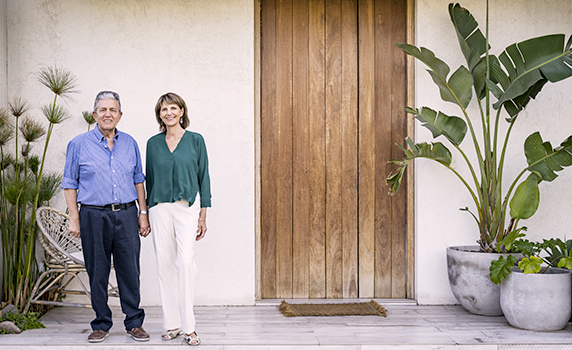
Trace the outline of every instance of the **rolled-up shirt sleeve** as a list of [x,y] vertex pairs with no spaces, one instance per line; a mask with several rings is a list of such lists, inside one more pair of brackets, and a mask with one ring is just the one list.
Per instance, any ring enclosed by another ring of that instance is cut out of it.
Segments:
[[134,184],[143,183],[145,180],[145,176],[143,172],[141,159],[140,152],[138,145],[133,141],[134,142],[134,146],[136,157],[136,163],[135,165],[133,178],[134,180]]
[[68,143],[66,155],[66,160],[64,170],[63,178],[61,186],[62,189],[78,189],[79,171],[79,145],[73,140]]

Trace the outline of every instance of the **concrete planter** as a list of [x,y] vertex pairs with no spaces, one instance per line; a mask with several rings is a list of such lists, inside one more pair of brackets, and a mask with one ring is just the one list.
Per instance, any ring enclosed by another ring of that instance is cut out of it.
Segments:
[[498,259],[501,255],[505,256],[509,254],[485,253],[479,251],[479,246],[455,246],[447,248],[447,256],[448,274],[450,286],[453,293],[456,298],[466,310],[474,314],[489,316],[499,316],[503,314],[500,305],[500,286],[495,284],[490,281],[489,272],[491,261]]
[[512,326],[523,329],[541,331],[553,331],[563,329],[570,318],[572,310],[572,270],[550,268],[543,274],[524,274],[520,269],[516,268],[502,282],[500,300],[502,310],[507,320]]

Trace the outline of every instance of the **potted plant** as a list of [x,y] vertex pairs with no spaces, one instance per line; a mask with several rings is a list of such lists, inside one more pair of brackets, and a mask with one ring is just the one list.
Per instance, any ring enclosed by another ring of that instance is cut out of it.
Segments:
[[[572,36],[566,42],[564,34],[547,35],[526,40],[509,46],[497,56],[490,52],[489,37],[481,32],[475,19],[469,11],[458,4],[449,4],[449,14],[466,63],[450,74],[451,68],[430,50],[407,44],[395,44],[400,48],[426,65],[433,80],[439,89],[441,98],[456,105],[460,117],[426,107],[405,109],[431,131],[433,138],[440,138],[453,147],[466,165],[468,176],[452,167],[452,152],[441,142],[417,143],[406,137],[406,146],[398,145],[404,151],[404,158],[390,160],[396,167],[385,180],[390,186],[390,195],[397,192],[408,164],[419,157],[432,160],[450,170],[460,180],[472,199],[472,206],[460,209],[471,214],[479,228],[478,246],[448,248],[448,265],[451,288],[460,303],[469,311],[477,314],[500,315],[499,287],[490,282],[488,267],[498,256],[483,253],[508,253],[511,249],[502,242],[522,235],[519,221],[530,217],[536,212],[539,202],[539,182],[552,181],[557,177],[557,172],[572,164],[572,135],[555,148],[543,140],[539,132],[534,132],[524,140],[524,151],[528,165],[509,182],[508,189],[503,188],[505,162],[509,140],[520,113],[540,92],[545,84],[561,81],[572,76]],[[465,261],[464,251],[473,251],[472,256],[486,261],[479,263]],[[468,107],[471,102],[478,106],[478,113],[470,116]],[[466,278],[465,271],[473,274]],[[487,1],[487,28],[488,24],[488,5]]]
[[[501,308],[507,320],[512,326],[524,329],[542,331],[552,331],[564,328],[569,320],[572,312],[572,259],[571,255],[572,247],[572,239],[565,242],[559,239],[544,240],[542,243],[525,240],[518,240],[514,242],[514,249],[522,252],[520,260],[512,255],[501,257],[490,264],[490,277],[493,282],[500,285],[500,302]],[[518,261],[518,267],[514,266]]]

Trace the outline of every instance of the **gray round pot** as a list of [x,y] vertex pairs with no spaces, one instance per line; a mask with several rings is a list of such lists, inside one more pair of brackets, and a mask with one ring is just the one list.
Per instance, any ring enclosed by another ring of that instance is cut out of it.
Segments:
[[447,247],[447,261],[449,282],[452,292],[461,305],[468,311],[474,314],[489,316],[499,316],[503,314],[500,305],[500,286],[491,282],[489,274],[489,269],[492,261],[509,254],[487,253],[479,252],[479,246],[476,245],[472,246],[457,246]]
[[524,274],[519,268],[514,268],[502,282],[500,300],[502,310],[509,324],[515,327],[528,330],[543,331],[553,331],[563,329],[570,318],[572,310],[572,270],[549,268],[544,274]]

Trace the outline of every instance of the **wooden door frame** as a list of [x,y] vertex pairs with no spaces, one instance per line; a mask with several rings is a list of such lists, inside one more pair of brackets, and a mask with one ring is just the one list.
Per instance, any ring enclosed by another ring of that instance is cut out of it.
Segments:
[[[261,0],[254,0],[254,91],[255,159],[255,270],[255,300],[261,300],[261,174],[261,154],[260,150],[261,140],[261,4]],[[414,188],[414,164],[410,164],[407,170],[407,238],[407,277],[406,286],[408,299],[416,299],[415,286],[415,222],[414,201],[415,197]],[[414,71],[414,59],[408,55],[407,60],[407,106],[414,106],[414,82],[415,78]],[[407,43],[415,44],[415,14],[414,10],[415,0],[406,0],[407,6]],[[408,136],[414,139],[415,124],[413,118],[408,118],[407,124]]]

